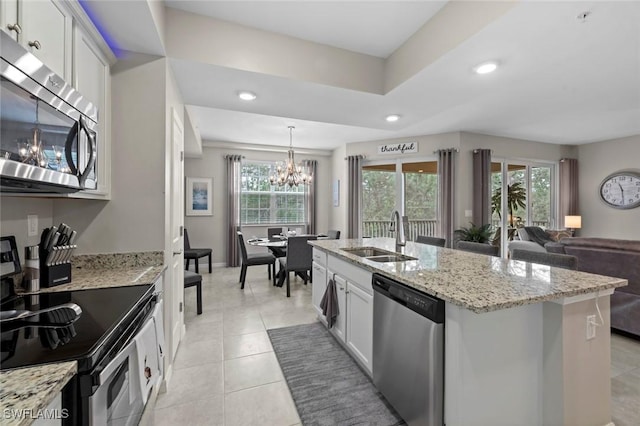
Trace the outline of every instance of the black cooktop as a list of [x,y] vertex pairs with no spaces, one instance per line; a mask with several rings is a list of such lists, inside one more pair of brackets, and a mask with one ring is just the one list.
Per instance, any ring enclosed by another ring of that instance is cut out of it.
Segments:
[[[118,339],[138,310],[152,298],[152,285],[132,286],[47,293],[18,296],[2,303],[1,307],[2,313],[13,310],[23,310],[34,311],[49,308],[71,302],[77,304],[83,312],[71,325],[56,328],[33,326],[22,327],[12,330],[10,323],[3,323],[1,333],[1,349],[0,368],[5,369],[52,362],[72,360],[79,360],[79,369],[89,369],[102,356],[101,351],[110,346],[108,342]],[[52,323],[42,314],[29,321]]]

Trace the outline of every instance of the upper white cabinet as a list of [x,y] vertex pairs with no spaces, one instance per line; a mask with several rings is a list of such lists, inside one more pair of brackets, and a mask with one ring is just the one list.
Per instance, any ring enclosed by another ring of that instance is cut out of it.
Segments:
[[38,58],[57,74],[68,81],[71,77],[71,28],[72,18],[60,2],[51,0],[3,0],[0,9],[2,25],[2,29],[9,34]]
[[73,66],[73,85],[78,91],[98,108],[98,138],[97,143],[98,157],[96,168],[98,183],[98,188],[94,191],[84,191],[76,196],[85,198],[108,197],[110,192],[110,105],[110,80],[109,61],[89,35],[78,25],[74,23]]

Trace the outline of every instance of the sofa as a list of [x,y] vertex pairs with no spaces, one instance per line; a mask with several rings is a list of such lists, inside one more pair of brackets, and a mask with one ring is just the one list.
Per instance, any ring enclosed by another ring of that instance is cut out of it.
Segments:
[[571,236],[571,232],[566,230],[544,230],[539,227],[525,227],[521,228],[518,228],[516,235],[517,239],[509,242],[508,247],[510,254],[513,249],[527,250],[544,253],[547,252],[545,245],[549,243],[553,243],[565,237]]
[[578,270],[601,275],[623,278],[628,280],[628,286],[617,288],[611,296],[611,328],[633,335],[633,336],[640,339],[640,241],[602,238],[570,237],[563,238],[558,242],[545,244],[544,248],[547,252],[571,255],[578,258]]

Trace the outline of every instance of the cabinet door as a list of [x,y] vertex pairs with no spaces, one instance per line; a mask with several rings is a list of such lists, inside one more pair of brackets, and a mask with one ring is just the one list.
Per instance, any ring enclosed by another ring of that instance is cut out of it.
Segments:
[[[338,307],[339,313],[337,317],[336,322],[332,328],[333,332],[338,339],[346,343],[346,324],[347,306],[346,299],[347,283],[345,279],[335,274],[335,280],[338,303]],[[333,278],[328,273],[327,280]]]
[[327,283],[326,270],[324,267],[314,261],[312,266],[313,270],[312,294],[312,302],[314,309],[323,320],[322,311],[320,307],[320,303],[325,292]]
[[22,0],[19,4],[19,15],[23,31],[18,40],[48,67],[68,82],[70,78],[70,60],[71,20],[59,6],[51,0],[34,1]]
[[1,29],[10,35],[14,40],[18,41],[18,36],[21,26],[18,22],[18,0],[2,0],[0,3],[0,25]]
[[98,109],[98,128],[96,173],[98,181],[97,190],[88,192],[108,196],[110,191],[110,93],[110,82],[109,65],[107,59],[103,56],[98,48],[88,35],[83,32],[79,27],[74,27],[73,81],[75,88]]
[[372,368],[372,340],[373,334],[372,330],[373,316],[373,296],[367,293],[351,283],[347,283],[347,288],[346,293],[347,299],[346,322],[347,328],[346,336],[347,338],[346,343],[348,347],[367,369],[371,374]]

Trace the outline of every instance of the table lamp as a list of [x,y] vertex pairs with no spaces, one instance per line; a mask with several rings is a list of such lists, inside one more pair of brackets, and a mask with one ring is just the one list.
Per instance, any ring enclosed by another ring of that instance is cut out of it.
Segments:
[[580,229],[581,227],[581,216],[577,215],[569,215],[565,216],[565,228],[569,229],[571,232],[572,236],[574,235],[575,229]]

